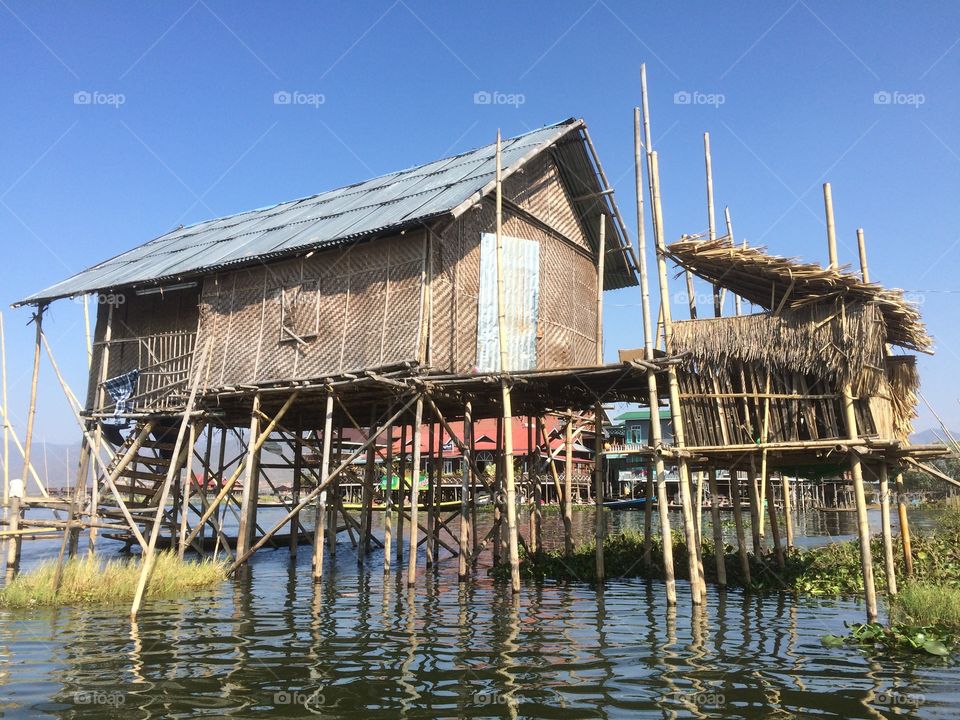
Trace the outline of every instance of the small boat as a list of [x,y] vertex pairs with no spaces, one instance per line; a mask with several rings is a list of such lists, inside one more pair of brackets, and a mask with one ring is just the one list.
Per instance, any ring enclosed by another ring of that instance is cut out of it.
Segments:
[[639,509],[643,508],[646,502],[646,498],[637,498],[633,499],[627,499],[602,502],[602,506],[606,508],[620,510],[626,510]]

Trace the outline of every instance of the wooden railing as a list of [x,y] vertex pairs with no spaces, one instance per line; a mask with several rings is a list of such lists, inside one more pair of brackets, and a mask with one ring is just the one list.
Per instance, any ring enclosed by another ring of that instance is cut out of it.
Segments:
[[[140,373],[135,390],[128,403],[128,411],[133,412],[182,408],[192,361],[196,338],[196,332],[169,332],[133,338],[115,339],[99,346],[106,345],[110,359],[109,366],[113,376],[139,369]],[[114,400],[107,395],[103,412],[112,412],[115,408]],[[121,353],[123,358],[120,364],[114,361]]]

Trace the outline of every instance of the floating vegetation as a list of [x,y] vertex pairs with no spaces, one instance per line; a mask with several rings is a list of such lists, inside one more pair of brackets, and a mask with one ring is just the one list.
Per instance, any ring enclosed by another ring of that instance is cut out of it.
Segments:
[[948,585],[920,582],[910,582],[901,587],[898,594],[890,599],[889,608],[891,621],[922,625],[939,625],[960,633],[960,587],[952,587]]
[[941,626],[914,626],[898,624],[887,627],[878,623],[851,624],[848,636],[826,635],[821,637],[822,644],[830,649],[851,645],[896,652],[920,652],[939,657],[948,657],[952,655],[957,643],[957,638],[947,629]]
[[[57,562],[47,561],[28,572],[19,575],[0,591],[0,607],[13,608],[72,605],[129,603],[134,597],[141,569],[140,558],[104,560],[89,555],[70,559],[64,565],[60,589],[55,593],[52,586]],[[146,595],[150,598],[178,597],[201,590],[216,587],[226,578],[227,564],[214,560],[182,560],[173,552],[157,553]]]

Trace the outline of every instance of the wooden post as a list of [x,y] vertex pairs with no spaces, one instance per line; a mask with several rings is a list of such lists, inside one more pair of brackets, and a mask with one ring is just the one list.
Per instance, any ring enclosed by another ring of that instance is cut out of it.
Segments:
[[[361,502],[359,534],[360,538],[357,556],[357,564],[362,566],[370,547],[373,492],[373,485],[375,472],[376,450],[374,441],[368,448],[366,453],[361,492]],[[375,410],[371,410],[371,419],[368,431],[368,438],[375,438],[378,434],[375,419]]]
[[745,586],[749,586],[751,582],[750,564],[745,536],[742,512],[742,500],[739,473],[734,467],[729,470],[730,477],[731,499],[735,523],[741,572],[743,576]]
[[862,279],[866,283],[870,283],[869,273],[863,228],[857,228],[857,237]]
[[496,417],[496,430],[494,472],[491,495],[491,500],[493,508],[493,524],[492,529],[493,537],[492,560],[494,566],[498,566],[502,562],[503,538],[503,509],[502,505],[503,499],[503,467],[502,454],[503,422],[502,417]]
[[498,129],[496,145],[495,179],[496,185],[496,220],[498,335],[500,358],[503,428],[503,474],[505,486],[509,560],[511,568],[511,588],[514,593],[520,592],[519,553],[515,481],[514,476],[514,467],[511,387],[506,375],[510,370],[508,353],[506,319],[506,305],[504,283],[503,245],[502,228],[502,161],[500,132]]
[[432,421],[427,424],[428,440],[427,495],[427,508],[425,548],[426,553],[425,566],[431,568],[434,562],[435,543],[433,506],[435,497],[436,455],[436,438],[437,424]]
[[21,519],[21,500],[23,493],[23,482],[19,479],[14,479],[9,488],[9,510],[8,523],[9,541],[7,546],[6,569],[6,579],[8,584],[14,577],[19,569],[22,538],[19,532],[19,526]]
[[[312,565],[312,577],[315,582],[322,579],[324,542],[327,520],[327,492],[324,488],[318,495],[315,513],[314,535]],[[320,481],[325,481],[329,474],[331,452],[333,440],[333,426],[334,396],[332,391],[327,391],[324,420],[323,441],[321,452]]]
[[573,411],[569,409],[565,433],[565,441],[564,448],[565,456],[563,506],[564,543],[565,555],[569,558],[573,553],[572,524],[572,484],[573,468]]
[[[302,464],[303,452],[302,434],[303,430],[301,421],[298,416],[294,438],[293,485],[292,490],[292,501],[295,506],[299,501],[301,492],[303,468]],[[297,558],[300,530],[299,512],[291,519],[290,530],[289,553],[291,558]]]
[[902,546],[905,564],[905,573],[908,578],[913,576],[913,563],[910,532],[907,511],[906,496],[902,472],[897,474],[895,482],[897,491],[898,507],[898,514],[900,529]]
[[836,239],[834,216],[832,200],[832,194],[831,183],[823,183],[823,193],[825,208],[827,231],[829,264],[828,268],[834,270],[838,270],[838,261]]
[[[42,337],[42,324],[43,314],[47,306],[42,303],[37,305],[37,310],[33,317],[36,329],[31,382],[26,430],[24,440],[23,457],[24,461],[21,479],[25,482],[31,467],[30,461],[34,423],[36,411],[36,402],[39,366]],[[19,538],[17,538],[15,543],[19,549]]]
[[[595,524],[595,551],[596,579],[602,583],[605,575],[604,562],[604,541],[606,534],[603,501],[604,457],[602,420],[603,412],[602,403],[596,402],[595,409],[594,493],[596,511]],[[597,297],[596,361],[598,366],[603,364],[602,325],[605,255],[605,224],[606,216],[602,213],[600,217],[599,235]]]
[[397,541],[396,558],[398,565],[403,562],[404,516],[406,476],[408,467],[406,458],[407,454],[407,447],[408,427],[406,423],[401,427],[400,442],[400,460],[399,467],[398,500]]
[[185,481],[182,490],[182,501],[180,513],[180,521],[178,551],[178,556],[182,560],[186,550],[186,538],[188,530],[188,518],[190,506],[190,498],[193,481],[193,449],[196,443],[197,431],[197,423],[193,421],[190,425],[187,455],[185,462]]
[[411,474],[410,501],[410,521],[407,583],[409,587],[414,587],[416,578],[418,533],[418,495],[421,458],[421,430],[423,407],[423,401],[422,396],[417,396],[413,430],[413,452]]
[[257,442],[260,434],[260,413],[261,401],[260,394],[256,393],[253,398],[249,430],[247,460],[246,464],[244,482],[241,495],[240,517],[236,550],[237,558],[247,553],[252,543],[255,520],[255,508],[258,501],[257,490],[259,475],[258,465],[260,453],[260,448]]
[[473,430],[472,425],[472,403],[468,400],[465,405],[463,428],[463,441],[464,447],[461,453],[462,463],[461,500],[459,524],[459,542],[458,577],[461,582],[467,580],[469,564],[470,522],[468,514],[471,500],[470,495],[470,484],[472,455],[471,451]]
[[[766,502],[766,505],[770,520],[770,529],[774,545],[775,555],[778,566],[782,569],[785,567],[785,560],[779,528],[779,524],[776,513],[775,495],[773,491],[772,481],[770,484],[771,490],[769,499],[761,502]],[[763,480],[765,484],[768,479],[768,471],[766,467],[766,463],[763,463]]]
[[716,470],[712,465],[709,470],[709,489],[712,497],[711,508],[711,518],[718,583],[721,588],[725,587],[727,583],[725,561],[725,553],[718,501],[718,494]]
[[[634,108],[634,119],[635,188],[637,205],[638,264],[640,272],[641,303],[644,338],[645,358],[650,363],[654,357],[654,328],[652,324],[643,205],[643,164],[641,160],[640,111]],[[654,457],[656,480],[657,500],[665,578],[667,606],[676,606],[675,569],[674,565],[665,464],[661,455],[657,452]],[[648,405],[650,409],[650,431],[647,443],[655,449],[662,444],[662,431],[659,404],[659,393],[656,375],[649,366],[646,372],[648,390]],[[650,153],[651,139],[647,95],[645,65],[641,65],[641,93],[643,109],[644,140],[648,151],[647,156],[648,183],[652,207],[654,196],[654,186],[651,173],[652,161]],[[658,219],[653,208],[651,213],[655,235]]]
[[[654,189],[652,205],[656,219],[655,223],[660,299],[664,325],[665,349],[668,355],[672,352],[672,319],[666,261],[666,252],[659,182],[658,154],[654,151],[650,154],[651,164],[651,179]],[[690,492],[690,473],[686,457],[681,455],[678,459],[678,469],[681,499],[683,511],[685,537],[687,542],[692,603],[699,606],[703,601],[703,590],[701,586],[699,550],[694,523]],[[684,433],[676,368],[673,364],[668,369],[668,383],[675,444],[678,449],[685,448]]]
[[885,569],[887,592],[890,597],[898,593],[893,547],[893,543],[890,520],[890,495],[887,463],[883,462],[879,467],[879,486],[881,505],[882,539],[883,539]]
[[393,495],[392,484],[394,473],[393,424],[385,428],[387,449],[386,454],[386,464],[384,498],[384,575],[389,574],[391,566],[392,536],[392,529]]

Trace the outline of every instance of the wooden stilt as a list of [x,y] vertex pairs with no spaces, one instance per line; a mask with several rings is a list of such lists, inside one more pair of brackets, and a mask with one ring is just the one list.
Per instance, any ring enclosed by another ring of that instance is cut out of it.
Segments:
[[[602,582],[605,576],[604,561],[605,519],[603,504],[604,457],[602,420],[603,412],[602,404],[598,401],[595,406],[595,421],[594,425],[595,437],[594,460],[594,500],[596,509],[595,528],[595,553],[596,579]],[[601,213],[600,218],[597,269],[598,278],[597,283],[596,362],[598,366],[603,365],[603,337],[602,328],[605,255],[605,227],[606,215]]]
[[[42,336],[42,326],[43,314],[46,309],[47,305],[42,303],[37,305],[37,310],[33,317],[35,325],[35,341],[27,417],[23,448],[23,469],[21,477],[24,481],[27,477],[31,466],[30,462],[36,406],[37,389]],[[16,537],[15,542],[19,551],[20,540]]]
[[831,183],[823,183],[823,191],[827,229],[829,268],[835,270],[839,268],[838,261],[836,240]]
[[506,298],[504,286],[504,271],[502,225],[502,167],[500,130],[498,130],[496,142],[495,170],[496,238],[498,333],[501,381],[503,431],[503,479],[505,486],[505,496],[509,557],[511,572],[511,587],[514,594],[520,592],[519,552],[515,481],[514,474],[512,402],[510,385],[505,374],[511,370],[508,353],[508,333],[506,325]]
[[260,434],[260,416],[261,398],[258,392],[253,398],[248,440],[248,450],[245,471],[244,483],[241,494],[241,508],[236,551],[238,557],[244,555],[249,549],[252,543],[255,519],[255,507],[258,501],[257,492],[259,477],[258,466],[260,451],[257,441]]
[[22,518],[21,501],[23,493],[23,484],[21,480],[16,479],[11,483],[8,501],[9,505],[8,525],[9,541],[7,546],[6,569],[6,578],[7,584],[13,579],[19,570],[22,536],[19,532],[19,526]]
[[426,540],[425,547],[426,554],[425,563],[426,568],[432,568],[434,561],[435,541],[434,515],[433,510],[435,497],[436,477],[436,437],[437,425],[432,421],[427,425],[428,435],[427,496]]
[[405,509],[404,511],[405,499],[406,475],[408,470],[407,455],[407,447],[408,427],[405,423],[401,429],[398,498],[397,539],[396,557],[398,565],[402,563],[403,557],[404,521]]
[[758,487],[756,465],[753,455],[750,456],[750,471],[748,479],[748,498],[750,507],[751,519],[751,529],[753,549],[754,555],[759,557],[762,551],[762,546],[759,522],[762,512]]
[[527,472],[529,488],[530,517],[529,522],[529,550],[534,556],[541,551],[541,529],[542,525],[541,504],[541,489],[540,485],[537,459],[535,449],[536,444],[535,423],[533,416],[527,416]]
[[890,518],[890,495],[887,463],[881,463],[879,467],[879,487],[881,506],[882,535],[884,551],[884,560],[887,592],[890,597],[897,594],[898,590],[897,586]]
[[[2,490],[3,510],[3,519],[5,523],[8,518],[8,510],[10,474],[10,463],[9,444],[10,428],[7,420],[8,410],[6,358],[5,332],[2,312],[0,312],[0,387],[3,391],[0,395],[0,408],[3,414],[3,486]],[[0,543],[0,550],[4,547],[4,543]]]
[[[301,422],[298,417],[294,437],[293,448],[294,452],[292,490],[292,501],[295,505],[299,502],[302,484],[303,464],[303,431]],[[298,512],[291,520],[290,527],[289,553],[291,558],[296,558],[298,551],[300,528],[300,517]]]
[[720,519],[720,512],[718,502],[719,495],[717,485],[716,469],[712,466],[709,470],[709,488],[712,500],[711,505],[711,521],[713,532],[714,550],[718,583],[721,588],[725,587],[727,583],[725,561],[725,547]]
[[793,507],[791,493],[791,483],[789,478],[785,475],[781,475],[781,481],[783,497],[785,533],[786,539],[786,547],[789,551],[794,545]]
[[[366,554],[369,552],[371,532],[373,489],[376,455],[375,442],[368,447],[366,454],[366,461],[364,467],[363,482],[361,493],[360,526],[359,532],[360,540],[357,556],[357,565],[363,565]],[[367,434],[370,439],[378,436],[375,420],[375,411],[371,410],[371,420]]]
[[416,579],[418,534],[418,498],[421,457],[421,429],[423,409],[423,397],[417,395],[413,429],[413,443],[410,494],[410,522],[407,579],[408,587],[414,587]]
[[188,530],[188,518],[190,507],[190,499],[193,482],[193,449],[196,443],[197,431],[197,422],[192,422],[189,429],[188,452],[185,464],[185,476],[182,491],[178,548],[178,557],[183,560],[186,549],[186,538]]
[[[644,338],[645,358],[649,363],[654,357],[654,334],[657,330],[652,324],[643,205],[643,175],[640,108],[634,108],[635,193],[637,205],[638,243],[637,262],[640,272],[641,304]],[[665,464],[662,457],[658,452],[654,457],[657,499],[665,579],[666,600],[669,608],[677,604],[674,565]],[[648,389],[648,405],[650,409],[650,432],[648,443],[653,449],[662,445],[659,392],[656,376],[652,369],[648,368],[646,374]],[[658,221],[653,205],[655,191],[651,172],[652,162],[650,153],[651,139],[647,95],[645,65],[641,65],[641,95],[642,99],[644,140],[648,151],[646,155],[652,220],[655,227]],[[648,495],[650,495],[652,479],[648,479]],[[649,499],[644,513],[651,512]],[[661,317],[663,311],[661,302],[660,307]]]
[[905,566],[905,573],[908,578],[913,577],[913,561],[911,545],[911,539],[907,511],[906,496],[902,472],[898,473],[895,482],[897,491],[898,509],[898,515],[901,537],[902,548],[904,556]]
[[565,431],[565,439],[564,450],[565,456],[564,479],[563,504],[564,545],[566,557],[571,557],[573,553],[572,520],[573,464],[573,411],[569,409]]
[[[773,541],[776,561],[778,565],[781,569],[785,567],[785,560],[777,515],[775,497],[773,491],[772,484],[770,484],[771,488],[770,496],[766,503],[770,521],[770,528]],[[766,467],[763,471],[766,472]]]
[[460,582],[464,581],[468,578],[470,533],[470,519],[468,514],[471,502],[470,489],[472,446],[473,425],[472,420],[472,403],[467,400],[465,407],[463,429],[463,439],[464,447],[461,453],[462,457],[461,501],[459,523],[459,542],[458,575]]
[[751,583],[751,576],[749,558],[745,536],[742,512],[742,496],[740,488],[739,471],[732,467],[729,471],[730,478],[731,496],[736,532],[740,565],[745,585],[749,587]]
[[389,574],[391,566],[392,536],[393,491],[392,487],[394,475],[393,425],[385,428],[387,449],[386,454],[384,490],[384,575]]
[[[644,545],[643,558],[644,566],[649,569],[652,562],[652,514],[654,501],[654,473],[653,466],[649,463],[645,464],[644,519]],[[631,495],[635,494],[632,487]]]
[[[315,514],[313,552],[312,559],[312,577],[315,583],[322,578],[323,568],[324,535],[327,523],[327,490],[322,490],[318,495]],[[326,398],[321,456],[320,477],[322,482],[329,477],[330,458],[333,440],[333,422],[334,400],[333,391],[328,391]]]

